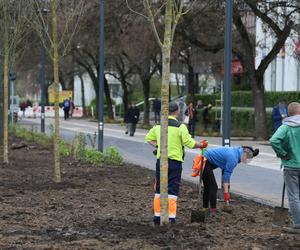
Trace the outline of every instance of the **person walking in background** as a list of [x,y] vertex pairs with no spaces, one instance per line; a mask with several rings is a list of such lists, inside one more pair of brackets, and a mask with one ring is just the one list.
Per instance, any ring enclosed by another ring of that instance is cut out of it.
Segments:
[[64,114],[64,118],[66,121],[69,117],[70,106],[70,102],[68,98],[64,100],[63,105]]
[[22,112],[22,117],[24,118],[25,117],[25,113],[27,106],[26,102],[24,101],[22,101],[20,105],[20,109]]
[[282,122],[283,119],[287,117],[288,113],[287,104],[285,99],[281,99],[283,100],[280,100],[279,104],[273,107],[272,113],[272,117],[273,133],[281,126]]
[[203,118],[204,130],[205,133],[206,131],[207,133],[208,129],[210,122],[210,114],[209,112],[212,108],[213,107],[212,104],[207,104],[209,105],[205,108],[204,109],[202,114]]
[[153,103],[153,107],[154,115],[155,124],[159,124],[160,122],[160,117],[161,107],[161,103],[160,99],[156,98],[155,99]]
[[290,212],[292,216],[293,227],[284,227],[283,230],[289,233],[296,233],[300,234],[300,152],[300,103],[296,102],[293,102],[288,105],[288,117],[283,120],[281,125],[276,131],[271,138],[270,141],[273,149],[276,153],[279,158],[281,158],[281,163],[284,168],[284,182],[286,186],[289,203]]
[[194,103],[190,102],[187,109],[186,108],[185,115],[189,117],[188,126],[188,130],[192,137],[193,139],[195,135],[195,128],[197,111],[196,110],[193,106],[193,104]]
[[[203,148],[207,147],[207,141],[197,142],[193,139],[191,137],[185,125],[180,123],[176,118],[179,116],[179,108],[176,102],[171,102],[169,105],[168,130],[168,199],[169,221],[174,224],[176,220],[177,200],[181,179],[182,167],[182,163],[184,159],[184,147],[193,148]],[[154,205],[154,216],[153,220],[155,225],[160,225],[160,129],[160,125],[155,125],[148,133],[145,138],[146,142],[153,146],[157,148],[156,153],[157,160],[156,163],[155,188]]]
[[132,103],[131,101],[131,105],[128,110],[127,115],[127,119],[129,134],[130,136],[134,136],[135,131],[136,129],[136,125],[138,122],[140,114],[138,107],[136,107],[136,103],[133,101]]
[[72,118],[75,107],[74,102],[73,103],[71,96],[70,98],[69,102],[70,100],[70,105],[69,112],[70,118]]

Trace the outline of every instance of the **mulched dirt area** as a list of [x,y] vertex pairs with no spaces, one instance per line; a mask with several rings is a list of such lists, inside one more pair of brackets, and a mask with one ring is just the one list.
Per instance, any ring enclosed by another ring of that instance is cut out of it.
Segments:
[[[63,183],[57,184],[52,181],[53,171],[52,148],[28,143],[28,147],[10,151],[10,165],[0,164],[0,249],[174,249],[300,249],[300,236],[285,234],[279,229],[272,229],[271,225],[273,209],[235,196],[234,210],[232,214],[220,212],[214,217],[210,217],[206,224],[190,223],[190,215],[192,208],[196,206],[197,192],[195,187],[187,183],[182,183],[180,197],[178,201],[178,221],[176,225],[169,228],[154,227],[152,223],[153,172],[138,166],[126,165],[119,167],[112,166],[96,167],[74,161],[70,158],[62,159]],[[14,138],[14,142],[20,142],[19,139]]]

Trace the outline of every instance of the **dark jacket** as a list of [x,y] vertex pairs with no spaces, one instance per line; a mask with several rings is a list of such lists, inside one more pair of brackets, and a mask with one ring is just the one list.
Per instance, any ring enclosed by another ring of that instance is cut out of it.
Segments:
[[[273,132],[275,132],[282,124],[282,120],[283,118],[280,112],[280,110],[279,105],[278,105],[274,107],[272,111],[272,116],[273,128]],[[285,112],[287,115],[288,111],[286,107],[286,112]]]
[[137,123],[139,119],[140,113],[138,108],[136,107],[130,107],[128,110],[126,117],[127,124],[128,123]]
[[197,111],[193,106],[192,110],[192,114],[189,113],[189,106],[185,111],[185,115],[188,116],[189,116],[189,123],[192,123],[197,121]]

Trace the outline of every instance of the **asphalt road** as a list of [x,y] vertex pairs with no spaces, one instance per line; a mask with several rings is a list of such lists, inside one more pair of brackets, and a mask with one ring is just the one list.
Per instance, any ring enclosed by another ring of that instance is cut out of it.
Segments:
[[[260,148],[260,155],[253,160],[250,165],[245,165],[241,164],[235,169],[231,179],[231,191],[261,202],[271,205],[279,205],[281,199],[281,195],[283,182],[282,171],[280,171],[280,162],[267,142],[258,142],[250,140],[237,138],[232,141],[232,145],[249,145]],[[113,146],[117,147],[123,156],[126,162],[136,164],[154,170],[156,160],[152,152],[152,147],[143,141],[147,130],[138,129],[134,137],[130,137],[124,133],[124,127],[114,124],[105,125],[104,132],[104,147]],[[92,138],[97,130],[97,123],[84,120],[78,120],[75,119],[66,121],[61,120],[61,137],[67,141],[71,142],[76,134],[83,133],[87,136],[87,143],[90,144],[90,138]],[[187,149],[186,154],[185,161],[183,165],[183,179],[194,183],[198,183],[198,179],[191,177],[191,168],[193,163],[193,159],[199,151]],[[40,119],[23,119],[20,123],[27,127],[35,126],[38,131]],[[221,145],[221,138],[213,137],[208,138],[210,147],[215,147]],[[53,119],[46,119],[46,124],[47,130],[49,133],[49,125],[53,123]],[[216,170],[216,177],[219,183],[221,182],[221,172]]]

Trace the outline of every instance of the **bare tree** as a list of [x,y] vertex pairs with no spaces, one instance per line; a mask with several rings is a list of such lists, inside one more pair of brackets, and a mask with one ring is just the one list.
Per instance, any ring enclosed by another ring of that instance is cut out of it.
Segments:
[[[255,137],[258,139],[268,139],[266,113],[264,99],[264,86],[263,82],[264,74],[269,65],[276,57],[284,45],[292,30],[298,26],[297,19],[300,9],[299,3],[295,0],[287,1],[245,0],[235,2],[234,9],[233,20],[235,28],[234,33],[233,53],[243,66],[245,74],[250,81],[254,103],[255,115]],[[224,48],[224,5],[218,1],[210,1],[205,12],[197,8],[193,9],[192,13],[184,18],[182,25],[180,25],[180,33],[184,39],[188,39],[193,44],[206,51],[216,53]],[[254,15],[262,21],[267,28],[269,35],[274,37],[274,44],[259,65],[254,64],[255,59],[256,47],[255,35],[250,31],[245,22],[247,13]],[[208,28],[199,31],[199,26]]]
[[[157,43],[161,49],[162,57],[162,72],[161,95],[162,104],[161,113],[160,147],[161,152],[160,159],[160,174],[161,218],[161,225],[168,224],[169,220],[168,215],[168,121],[169,93],[170,71],[171,55],[171,51],[173,43],[176,27],[181,17],[186,13],[185,9],[187,10],[191,7],[190,5],[193,1],[188,2],[183,0],[170,0],[156,1],[144,0],[142,1],[145,13],[136,13],[145,17],[151,25]],[[157,24],[157,23],[164,22],[163,37],[161,40]],[[128,5],[130,7],[129,2]]]
[[[54,145],[54,159],[55,167],[54,182],[61,182],[60,156],[59,151],[60,137],[59,132],[60,128],[59,123],[59,60],[67,54],[73,37],[78,29],[79,22],[84,10],[84,1],[80,0],[69,0],[65,1],[59,0],[50,0],[50,3],[38,0],[33,0],[33,7],[32,11],[36,14],[36,18],[33,19],[33,24],[43,43],[53,63],[53,76],[55,108]],[[48,28],[47,18],[43,15],[43,11],[45,8],[51,10],[51,26]],[[51,48],[48,48],[47,44],[51,44]]]
[[9,76],[10,70],[13,70],[16,62],[16,58],[22,54],[22,50],[20,50],[20,45],[28,32],[28,22],[25,16],[29,17],[29,9],[26,0],[14,0],[10,1],[0,0],[0,17],[1,15],[0,23],[0,27],[2,42],[3,70],[3,122],[3,163],[9,163],[8,154],[8,97],[8,86]]

